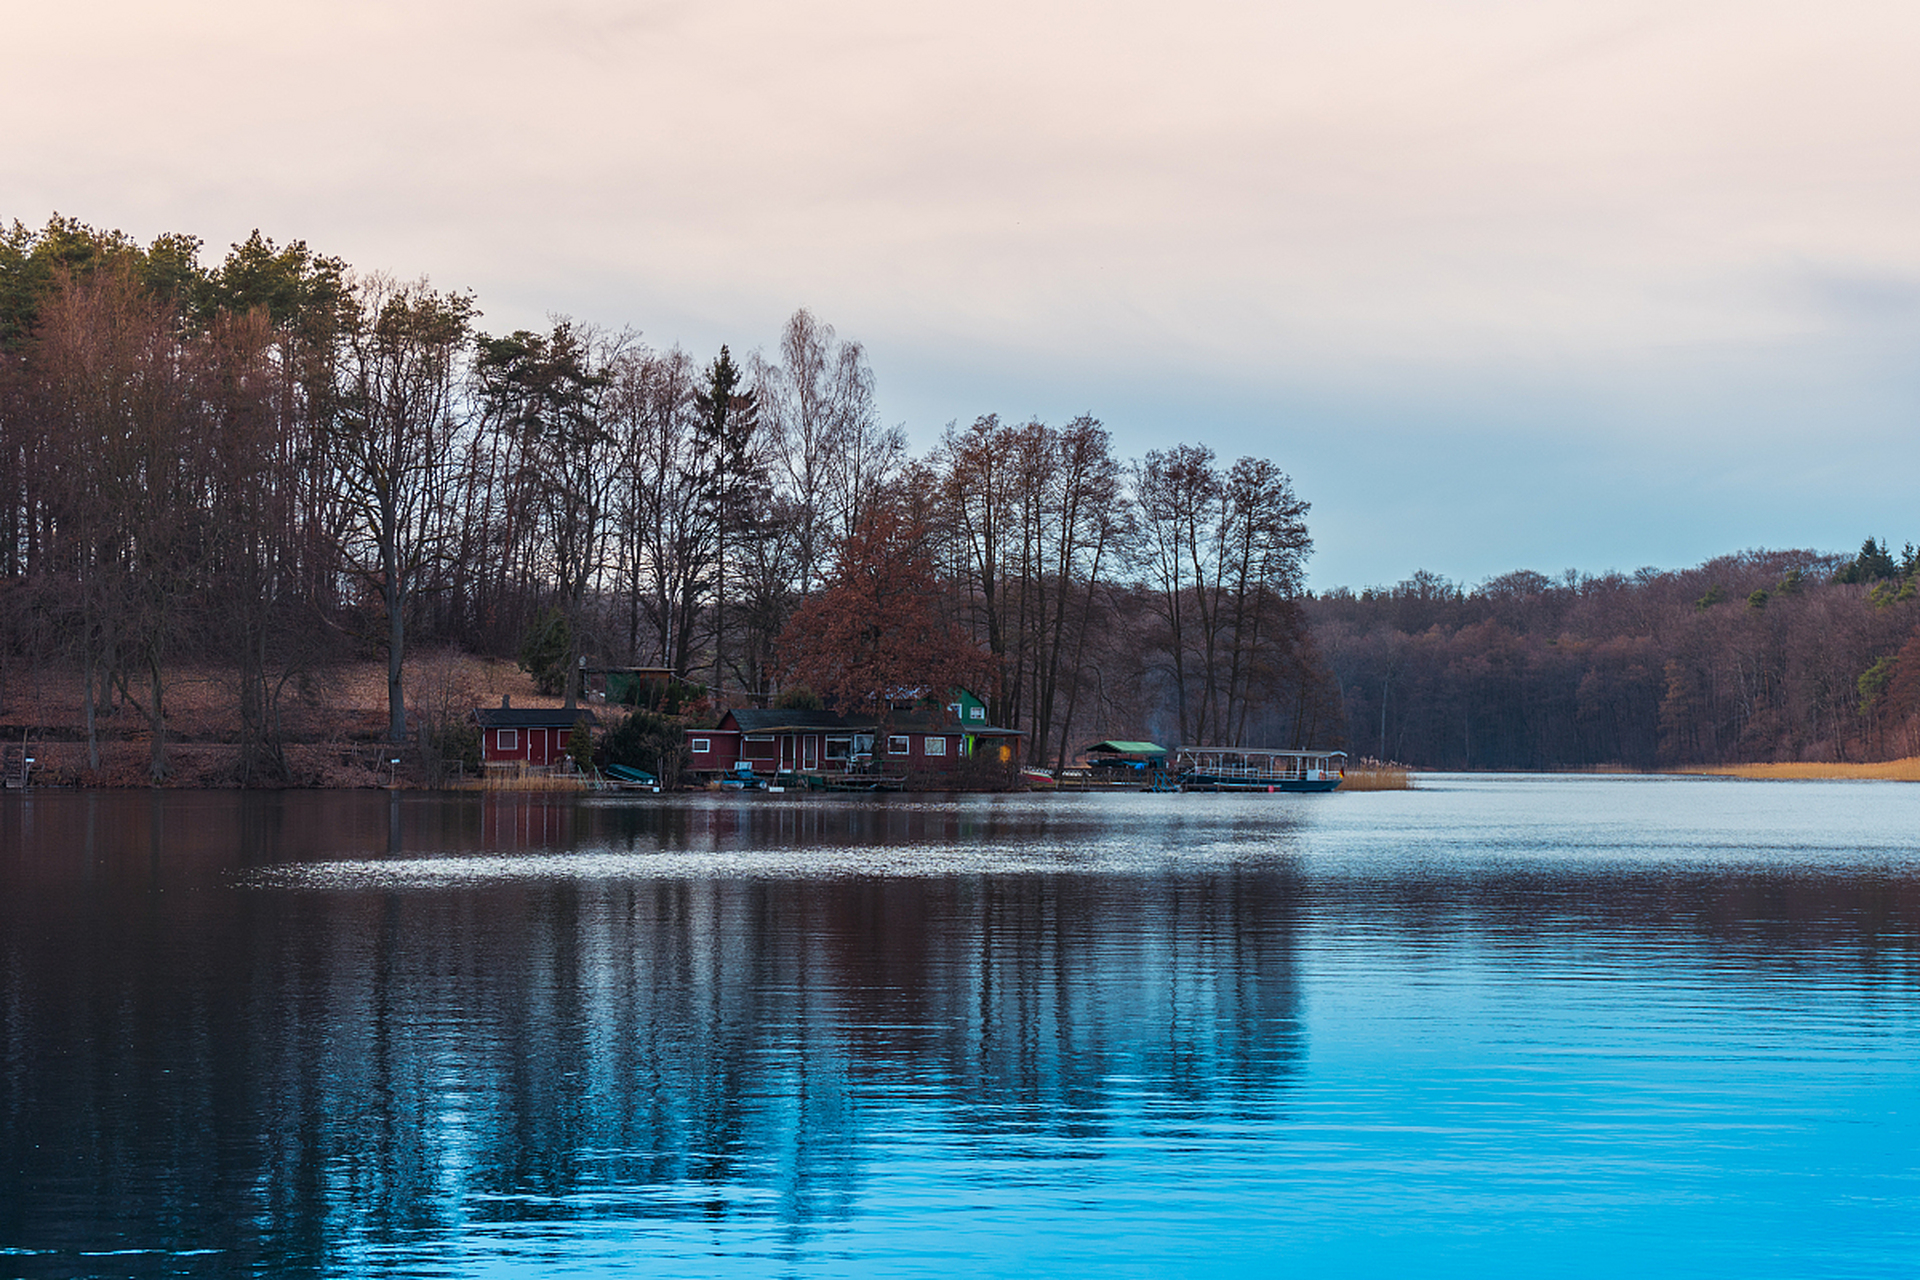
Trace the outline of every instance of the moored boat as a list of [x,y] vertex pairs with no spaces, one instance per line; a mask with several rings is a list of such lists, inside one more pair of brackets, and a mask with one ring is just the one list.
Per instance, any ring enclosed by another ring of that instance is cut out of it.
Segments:
[[1288,750],[1235,747],[1177,747],[1169,766],[1184,791],[1323,792],[1336,790],[1343,776],[1346,754],[1340,751]]

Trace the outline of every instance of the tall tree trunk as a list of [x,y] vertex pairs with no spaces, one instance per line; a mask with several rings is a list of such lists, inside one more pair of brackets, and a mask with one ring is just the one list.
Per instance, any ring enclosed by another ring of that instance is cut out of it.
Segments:
[[150,684],[149,720],[151,739],[150,762],[150,778],[156,783],[162,781],[168,774],[165,744],[165,719],[163,705],[163,674],[159,653],[150,647],[147,662]]
[[85,643],[85,696],[84,711],[87,740],[89,769],[96,774],[100,768],[100,760],[96,718],[96,685],[98,674],[98,661],[91,635]]
[[403,676],[405,645],[405,627],[404,594],[400,580],[399,556],[393,539],[391,535],[382,538],[381,554],[384,573],[383,596],[388,616],[388,741],[397,746],[404,742],[406,733]]

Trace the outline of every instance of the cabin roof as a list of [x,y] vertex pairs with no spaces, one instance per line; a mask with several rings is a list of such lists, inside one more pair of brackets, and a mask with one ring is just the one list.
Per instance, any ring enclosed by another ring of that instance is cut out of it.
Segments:
[[[846,717],[832,711],[812,710],[738,708],[730,711],[718,730],[689,730],[689,733],[737,732],[759,734],[787,732],[811,732],[876,733],[882,730],[882,721],[876,716]],[[932,712],[895,713],[884,721],[885,731],[890,734],[910,733],[991,737],[1024,736],[1024,731],[950,721]],[[733,728],[725,727],[728,717],[733,721]]]
[[577,721],[584,720],[591,725],[597,725],[597,719],[591,711],[585,708],[478,708],[474,713],[477,723],[483,728],[571,728]]
[[1108,740],[1093,745],[1085,749],[1087,753],[1134,755],[1167,755],[1166,749],[1151,742],[1144,741]]
[[1196,746],[1179,748],[1180,755],[1246,755],[1280,757],[1343,757],[1348,754],[1343,750],[1321,749],[1289,749],[1236,746]]
[[741,732],[762,733],[782,731],[848,729],[852,728],[838,713],[822,710],[738,708],[727,713]]

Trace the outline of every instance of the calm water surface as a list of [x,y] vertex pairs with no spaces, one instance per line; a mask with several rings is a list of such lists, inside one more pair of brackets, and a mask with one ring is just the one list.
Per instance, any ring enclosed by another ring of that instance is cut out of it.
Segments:
[[40,793],[0,796],[0,1276],[1019,1275],[1538,1275],[1915,1276],[1920,1267],[1920,786],[1625,778],[1439,777],[1415,792],[1324,796],[1061,796],[923,800],[501,799],[374,794]]

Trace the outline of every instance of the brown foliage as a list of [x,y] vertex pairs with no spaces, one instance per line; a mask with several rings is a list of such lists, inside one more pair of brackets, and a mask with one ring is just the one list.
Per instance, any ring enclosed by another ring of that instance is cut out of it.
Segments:
[[926,525],[892,505],[876,505],[861,521],[843,548],[827,589],[801,605],[781,635],[778,645],[786,681],[813,689],[838,710],[885,713],[891,701],[917,690],[945,699],[946,690],[976,681],[985,669],[979,652],[945,614],[928,547]]

